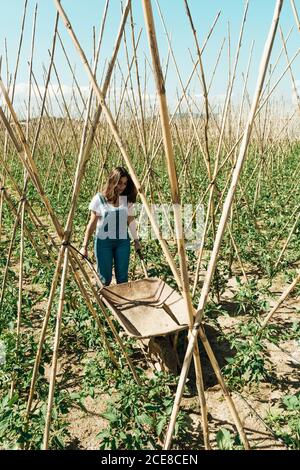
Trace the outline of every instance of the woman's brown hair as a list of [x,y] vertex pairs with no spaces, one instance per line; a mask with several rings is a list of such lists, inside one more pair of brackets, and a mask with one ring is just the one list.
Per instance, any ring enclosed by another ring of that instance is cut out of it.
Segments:
[[115,189],[119,182],[122,177],[127,177],[127,183],[126,187],[121,196],[127,196],[128,202],[135,202],[137,195],[137,191],[132,179],[127,170],[123,167],[117,167],[109,174],[107,182],[102,192],[108,201],[112,201],[115,202],[117,198],[117,193],[116,195]]

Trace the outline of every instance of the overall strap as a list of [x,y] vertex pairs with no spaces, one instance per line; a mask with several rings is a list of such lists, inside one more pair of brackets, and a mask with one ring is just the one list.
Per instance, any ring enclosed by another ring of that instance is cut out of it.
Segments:
[[99,192],[98,194],[100,201],[100,202],[103,206],[107,206],[107,202],[104,196]]

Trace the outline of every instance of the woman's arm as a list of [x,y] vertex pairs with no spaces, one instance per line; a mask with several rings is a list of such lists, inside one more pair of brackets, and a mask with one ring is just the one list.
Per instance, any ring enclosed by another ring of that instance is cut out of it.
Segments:
[[80,252],[83,256],[87,257],[88,253],[88,246],[90,239],[92,235],[95,231],[99,217],[100,217],[95,211],[91,211],[91,216],[85,231],[84,240]]
[[132,237],[134,241],[136,251],[141,249],[141,244],[139,240],[139,238],[137,234],[137,228],[135,219],[133,215],[128,215],[128,223],[129,229],[131,233]]

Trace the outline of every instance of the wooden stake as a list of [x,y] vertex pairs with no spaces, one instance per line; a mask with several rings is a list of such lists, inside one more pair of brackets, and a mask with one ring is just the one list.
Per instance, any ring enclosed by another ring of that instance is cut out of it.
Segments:
[[261,326],[262,329],[266,327],[267,324],[278,309],[280,306],[293,290],[297,284],[300,280],[300,271],[299,271],[296,277],[293,281],[285,290],[281,296],[278,301],[266,317]]
[[[139,181],[120,135],[119,131],[109,109],[106,104],[103,93],[98,86],[94,76],[89,66],[87,59],[74,33],[70,23],[63,8],[62,8],[60,0],[54,0],[57,9],[78,52],[88,74],[95,93],[104,113],[111,130],[115,138],[117,144],[129,170],[129,172],[138,191],[147,212],[147,214],[154,230],[156,236],[159,241],[173,274],[180,289],[182,289],[180,277],[173,259],[166,243],[161,237],[159,228],[154,218]],[[128,6],[131,2],[128,0]]]
[[[189,289],[189,278],[187,265],[184,238],[182,220],[181,203],[176,170],[169,122],[169,118],[165,90],[165,84],[161,68],[152,9],[151,0],[143,0],[143,5],[145,21],[147,29],[149,45],[151,53],[155,79],[159,101],[161,122],[165,152],[168,170],[174,214],[176,236],[180,265],[180,269],[183,288],[183,294],[188,314],[188,321],[190,328],[192,328],[194,319],[194,310]],[[203,384],[200,360],[198,348],[194,346],[193,357],[195,365],[196,377],[198,391],[202,414],[202,422],[205,427],[203,431],[206,449],[209,448],[207,417]]]
[[49,389],[48,401],[45,424],[43,443],[42,449],[47,450],[49,446],[49,440],[51,417],[52,410],[53,404],[55,383],[57,368],[58,354],[59,344],[61,333],[62,317],[64,302],[65,289],[67,278],[67,274],[69,251],[69,246],[62,245],[60,254],[63,258],[63,265],[61,281],[60,293],[57,313],[53,352],[51,370]]
[[231,185],[225,201],[213,248],[200,299],[193,329],[191,333],[178,385],[174,404],[165,442],[165,448],[169,448],[175,424],[179,406],[189,368],[194,345],[197,338],[197,331],[199,330],[207,301],[207,299],[217,260],[226,225],[228,217],[242,168],[245,159],[254,119],[265,77],[273,45],[276,33],[283,1],[284,0],[277,0],[271,25],[261,61],[254,98],[248,119],[235,169],[233,173]]

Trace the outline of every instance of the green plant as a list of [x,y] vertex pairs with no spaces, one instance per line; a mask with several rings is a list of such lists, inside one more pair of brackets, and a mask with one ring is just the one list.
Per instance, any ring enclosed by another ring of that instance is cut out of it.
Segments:
[[256,320],[251,320],[245,324],[239,323],[234,331],[223,336],[223,340],[229,341],[230,346],[234,351],[234,357],[226,358],[227,364],[222,370],[229,386],[233,388],[242,386],[251,383],[257,383],[264,379],[272,379],[272,371],[266,367],[271,365],[266,347],[263,342],[260,325]]
[[[30,419],[27,423],[25,416],[26,407],[25,403],[20,400],[19,394],[15,393],[11,399],[8,394],[2,397],[0,401],[0,413],[1,417],[0,428],[0,447],[3,449],[15,449],[24,448],[33,450],[37,450],[41,449],[42,442],[45,423],[45,416],[46,406],[40,403],[36,405],[34,410],[30,415]],[[64,449],[66,440],[69,436],[68,427],[68,423],[64,418],[69,408],[70,402],[62,395],[59,399],[56,395],[53,411],[53,419],[51,425],[50,449]]]
[[282,439],[290,449],[300,450],[300,391],[296,395],[289,395],[282,397],[279,407],[277,405],[270,408],[267,414],[266,419],[268,423],[272,428],[276,435]]
[[216,437],[217,445],[218,449],[223,450],[241,450],[244,448],[240,441],[238,434],[234,435],[227,429],[225,428],[220,428],[217,433]]
[[[172,378],[161,373],[157,374],[151,379],[143,378],[142,385],[138,385],[131,380],[119,387],[114,398],[108,404],[107,411],[101,415],[107,419],[109,424],[107,428],[99,433],[98,436],[101,440],[100,449],[129,449],[136,450],[161,447],[161,440],[170,416],[173,405],[173,396],[168,384]],[[185,415],[180,411],[175,430],[175,435],[179,439],[185,435]]]
[[238,276],[236,277],[238,284],[238,289],[233,298],[233,300],[237,303],[238,307],[238,313],[247,314],[256,317],[263,312],[267,310],[269,306],[267,302],[263,298],[264,296],[269,295],[269,289],[270,285],[262,286],[258,286],[258,280],[253,278],[244,283],[243,284]]

